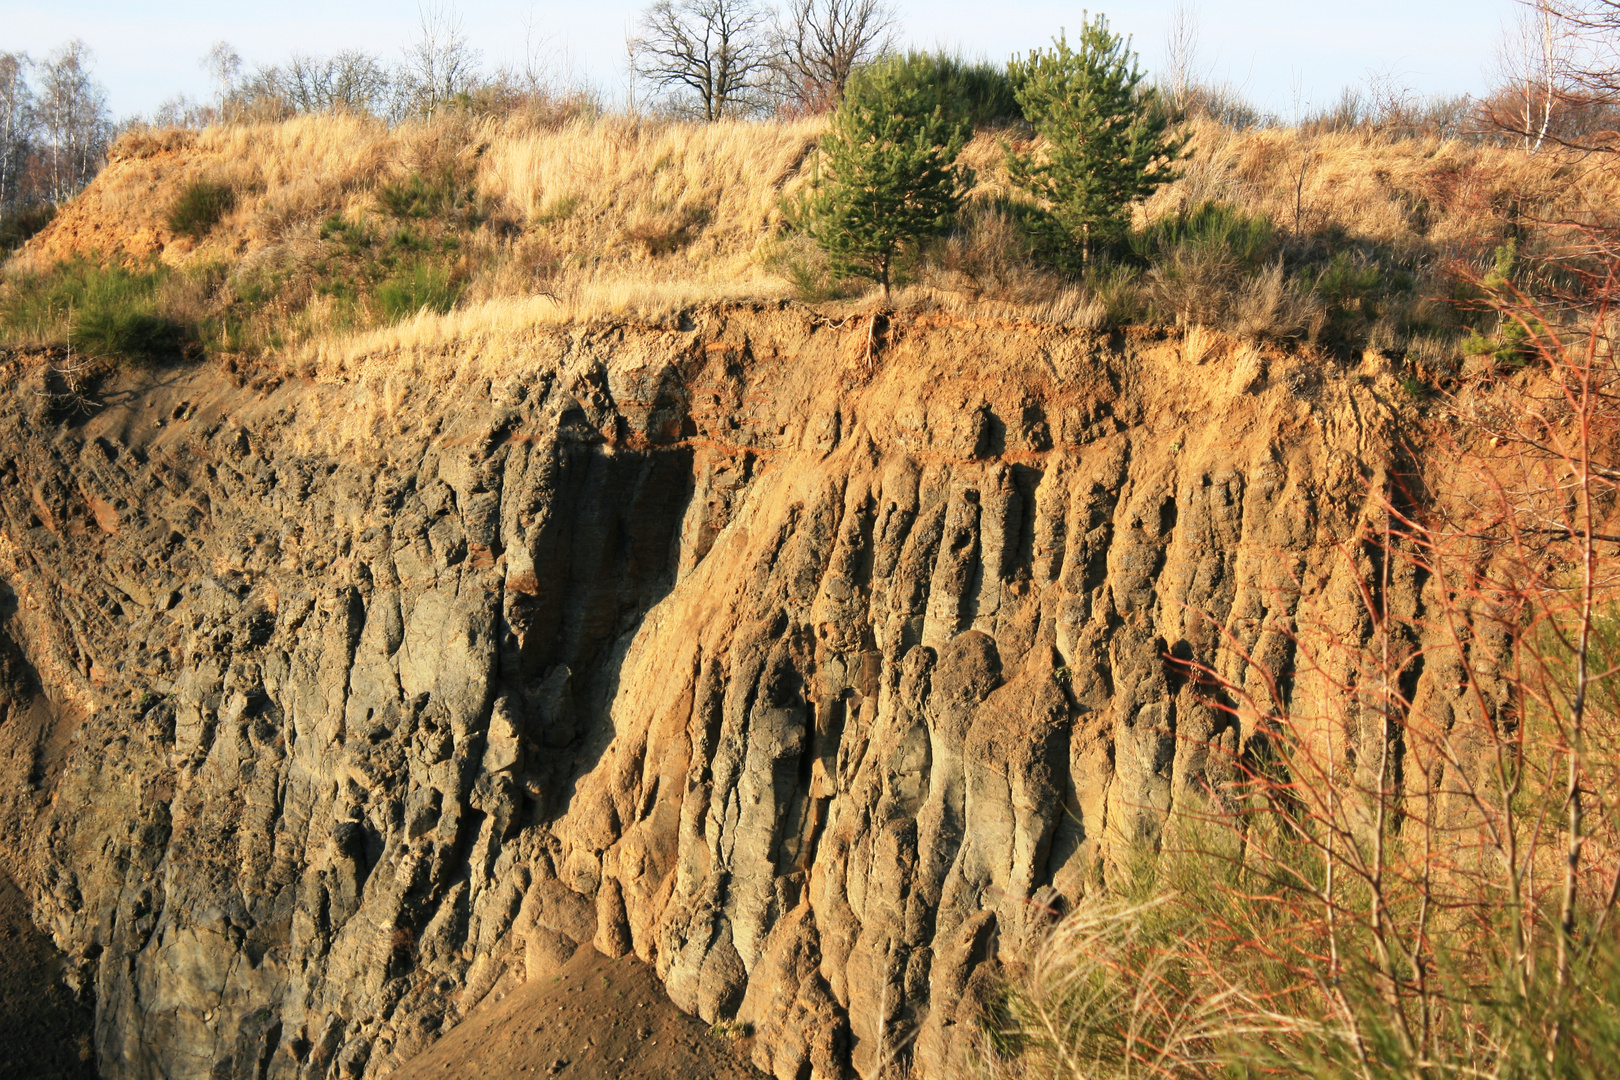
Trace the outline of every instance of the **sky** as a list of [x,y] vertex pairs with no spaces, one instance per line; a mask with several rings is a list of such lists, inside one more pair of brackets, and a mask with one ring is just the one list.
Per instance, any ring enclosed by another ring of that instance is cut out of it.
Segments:
[[[1162,70],[1167,32],[1179,2],[1191,11],[1199,28],[1197,67],[1208,81],[1228,83],[1255,103],[1284,117],[1334,102],[1345,86],[1366,86],[1370,77],[1389,78],[1421,95],[1478,92],[1486,88],[1488,64],[1504,21],[1514,17],[1516,0],[1114,0],[1102,7],[1117,32],[1131,35],[1147,68]],[[206,100],[211,88],[198,60],[216,40],[230,42],[249,67],[278,62],[294,52],[321,54],[359,47],[393,61],[418,32],[417,0],[58,0],[0,0],[0,51],[23,51],[40,58],[69,38],[82,38],[95,54],[95,70],[118,117],[150,113],[178,92]],[[529,51],[618,99],[625,94],[624,40],[647,0],[461,0],[457,9],[472,45],[483,52],[486,65],[521,64]],[[1081,5],[1042,0],[901,0],[896,5],[907,44],[943,48],[997,60],[1045,43],[1064,26],[1077,27],[1083,18]]]

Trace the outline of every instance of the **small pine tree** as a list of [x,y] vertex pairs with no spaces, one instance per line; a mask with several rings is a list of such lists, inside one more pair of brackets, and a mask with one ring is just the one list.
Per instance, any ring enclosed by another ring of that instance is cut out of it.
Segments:
[[906,248],[947,231],[973,176],[955,162],[971,130],[966,118],[952,115],[932,79],[928,57],[914,56],[883,61],[864,70],[848,87],[821,143],[822,171],[798,203],[789,208],[789,216],[824,249],[836,274],[866,277],[881,285],[885,301],[889,299],[894,263]]
[[1076,50],[1060,34],[1051,50],[1032,50],[1025,59],[1013,58],[1009,67],[1019,105],[1045,145],[1025,155],[1005,149],[1011,178],[1043,202],[1050,215],[1048,243],[1054,260],[1072,269],[1083,269],[1099,244],[1119,239],[1129,228],[1129,205],[1177,177],[1172,164],[1183,154],[1186,140],[1174,134],[1172,113],[1148,85],[1127,40],[1111,32],[1105,16],[1084,20]]

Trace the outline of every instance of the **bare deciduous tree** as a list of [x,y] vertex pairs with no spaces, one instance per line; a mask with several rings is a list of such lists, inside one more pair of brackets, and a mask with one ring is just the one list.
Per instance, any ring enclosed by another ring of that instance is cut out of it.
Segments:
[[359,50],[345,50],[327,58],[296,53],[282,70],[283,92],[289,105],[299,112],[345,111],[374,112],[384,109],[393,82],[391,75],[376,56]]
[[638,32],[627,43],[634,75],[648,81],[657,91],[689,92],[697,99],[692,111],[710,122],[744,113],[759,106],[761,80],[770,70],[774,60],[768,15],[751,0],[659,0],[643,12]]
[[406,110],[429,116],[478,85],[482,54],[469,43],[458,11],[440,0],[428,0],[419,8],[420,36],[414,44],[406,48],[404,67],[400,83]]
[[0,213],[15,206],[22,198],[21,181],[35,124],[32,94],[26,77],[30,63],[26,53],[0,53]]
[[1197,13],[1184,1],[1175,7],[1166,38],[1166,53],[1169,96],[1173,105],[1183,113],[1191,107],[1195,88],[1200,79],[1198,60],[1200,29]]
[[217,101],[222,107],[236,89],[242,66],[241,57],[228,42],[221,40],[214,43],[200,61],[201,65],[215,85]]
[[55,51],[40,67],[37,113],[45,140],[45,160],[49,198],[59,203],[77,192],[97,172],[109,141],[112,127],[104,90],[91,74],[92,54],[82,40],[74,39]]
[[1569,80],[1573,55],[1571,31],[1550,0],[1530,0],[1512,23],[1505,26],[1496,52],[1495,71],[1500,90],[1489,107],[1488,115],[1494,127],[1515,133],[1526,153],[1537,153],[1550,133],[1555,111]]
[[1486,125],[1515,139],[1531,154],[1549,143],[1584,151],[1620,152],[1620,19],[1620,0],[1522,0],[1519,20],[1505,28],[1495,64],[1496,90],[1479,110]]
[[791,0],[778,31],[779,41],[778,56],[786,97],[806,111],[821,111],[836,107],[852,74],[861,66],[895,49],[897,34],[897,16],[892,6],[883,0]]
[[1582,116],[1581,130],[1571,132],[1558,140],[1581,150],[1620,151],[1620,120],[1615,115],[1620,109],[1620,0],[1546,0],[1569,36],[1573,53],[1562,103],[1567,113]]

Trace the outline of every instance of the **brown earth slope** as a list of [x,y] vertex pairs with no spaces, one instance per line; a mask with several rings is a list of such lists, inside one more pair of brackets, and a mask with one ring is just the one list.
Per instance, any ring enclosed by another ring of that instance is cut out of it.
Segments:
[[[7,629],[52,705],[29,753],[65,748],[5,841],[44,923],[94,994],[97,1061],[106,1078],[380,1076],[404,1066],[500,994],[506,1003],[561,971],[580,943],[651,964],[671,1003],[704,1022],[752,1027],[751,1060],[779,1078],[868,1076],[896,1053],[925,1077],[955,1076],[975,1003],[1048,916],[1112,876],[1137,845],[1151,846],[1250,730],[1212,708],[1171,657],[1203,661],[1241,683],[1250,678],[1232,643],[1278,669],[1289,666],[1295,628],[1322,620],[1354,636],[1362,507],[1385,488],[1402,395],[1387,363],[1227,345],[1192,364],[1174,341],[1007,324],[895,319],[870,359],[866,323],[838,324],[791,304],[694,308],[662,324],[539,330],[459,352],[376,355],[338,379],[241,384],[210,368],[122,376],[79,413],[38,364],[7,367],[0,436],[0,573],[17,598]],[[1398,578],[1390,601],[1415,610],[1418,586]]]
[[584,946],[562,967],[481,1005],[437,1043],[396,1074],[401,1080],[486,1080],[491,1077],[555,1076],[578,1080],[764,1080],[747,1062],[745,1048],[728,1033],[714,1030],[673,1008],[648,967],[631,958],[610,959]]

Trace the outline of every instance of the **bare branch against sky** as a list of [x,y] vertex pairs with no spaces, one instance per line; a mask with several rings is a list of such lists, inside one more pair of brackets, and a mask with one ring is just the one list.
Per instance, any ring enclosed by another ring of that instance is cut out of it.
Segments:
[[[216,40],[230,41],[240,49],[244,72],[283,63],[294,53],[329,57],[352,49],[393,61],[422,42],[424,16],[437,26],[445,15],[458,23],[465,48],[483,53],[487,70],[524,71],[534,41],[543,39],[549,51],[572,58],[572,76],[603,88],[622,88],[626,69],[624,37],[649,0],[602,0],[588,4],[558,0],[496,0],[423,10],[397,0],[281,0],[275,5],[210,4],[200,0],[0,0],[0,52],[26,52],[37,59],[71,38],[82,38],[97,56],[97,76],[107,87],[115,114],[148,113],[179,93],[201,100],[212,98],[209,76],[196,63]],[[1515,0],[1363,0],[1355,4],[1303,4],[1295,0],[1187,0],[1186,12],[1196,19],[1199,79],[1231,86],[1266,110],[1288,113],[1293,73],[1300,72],[1302,108],[1319,108],[1337,99],[1343,86],[1361,84],[1369,70],[1399,69],[1419,95],[1484,91],[1485,67],[1500,24],[1519,7]],[[1045,0],[1013,0],[991,8],[968,0],[937,0],[928,4],[896,4],[901,28],[898,47],[944,48],[997,61],[1047,41],[1080,10],[1056,7]],[[1177,0],[1115,0],[1099,7],[1155,61],[1176,17]]]

